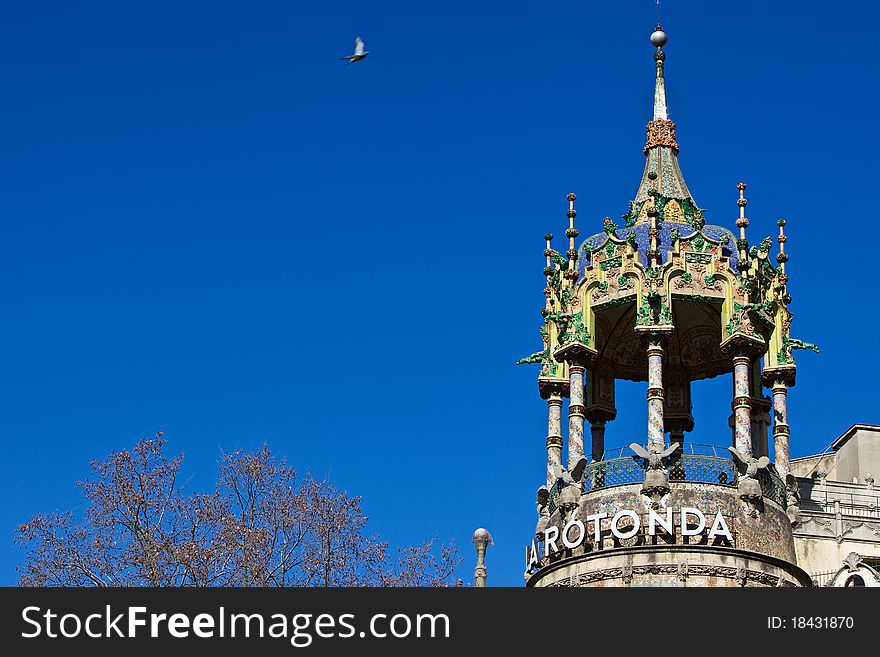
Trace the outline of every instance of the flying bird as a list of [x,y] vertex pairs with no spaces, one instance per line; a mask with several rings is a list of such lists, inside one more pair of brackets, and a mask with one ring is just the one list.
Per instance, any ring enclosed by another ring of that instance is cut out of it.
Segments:
[[354,50],[353,54],[342,57],[339,59],[347,60],[347,63],[353,63],[363,60],[370,52],[364,50],[364,41],[359,36],[355,38]]

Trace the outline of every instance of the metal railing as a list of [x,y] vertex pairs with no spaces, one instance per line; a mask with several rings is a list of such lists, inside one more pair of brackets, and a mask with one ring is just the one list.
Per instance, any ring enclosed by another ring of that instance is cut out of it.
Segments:
[[827,586],[831,582],[833,578],[839,571],[835,570],[836,571],[829,571],[810,575],[814,587],[822,587]]
[[[717,458],[730,459],[731,455],[727,448],[714,445],[698,443],[685,442],[680,444],[679,448],[673,456],[677,455],[700,455],[716,457]],[[617,458],[628,457],[634,456],[629,446],[614,447],[604,452],[602,460],[609,460]]]
[[[695,443],[686,443],[668,459],[667,464],[670,482],[697,482],[731,486],[736,486],[738,482],[738,472],[728,450],[724,447]],[[622,485],[639,484],[644,481],[645,469],[641,458],[634,455],[627,446],[605,451],[602,461],[590,463],[585,468],[583,486],[585,493]],[[785,509],[786,503],[786,488],[772,463],[767,469],[759,470],[758,479],[765,497],[770,498]],[[550,512],[555,511],[557,498],[561,490],[561,482],[556,482],[550,490]]]
[[[727,485],[736,485],[737,471],[731,458],[718,456],[685,452],[679,455],[674,455],[668,460],[669,481],[682,481],[700,482]],[[633,455],[602,460],[587,466],[584,489],[589,491],[621,485],[640,483],[644,480],[645,470],[641,459]]]
[[805,484],[802,480],[800,488],[802,497],[801,502],[801,509],[808,511],[819,511],[829,513],[839,513],[843,515],[873,518],[880,518],[880,493],[872,487],[857,483],[830,481],[823,483],[812,482]]
[[829,499],[825,500],[812,498],[802,499],[800,506],[803,511],[819,511],[834,514],[839,512],[843,515],[870,518],[880,518],[880,497],[874,496],[859,496],[853,495],[848,499]]

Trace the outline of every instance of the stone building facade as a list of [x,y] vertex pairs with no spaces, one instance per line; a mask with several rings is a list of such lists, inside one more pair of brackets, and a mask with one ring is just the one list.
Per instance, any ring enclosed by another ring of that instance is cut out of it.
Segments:
[[880,426],[855,424],[834,441],[828,453],[791,460],[791,471],[797,478],[800,497],[799,520],[793,529],[798,564],[810,574],[815,586],[880,586],[880,490],[875,487],[874,473],[880,471]]

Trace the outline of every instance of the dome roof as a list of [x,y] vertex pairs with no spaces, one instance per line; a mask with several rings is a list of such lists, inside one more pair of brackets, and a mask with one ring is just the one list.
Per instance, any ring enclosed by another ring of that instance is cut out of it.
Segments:
[[[673,241],[672,232],[677,230],[681,237],[688,237],[698,232],[690,223],[665,221],[660,224],[658,242],[661,253],[659,265],[666,262],[666,254],[672,249]],[[735,237],[731,231],[724,227],[712,225],[706,225],[701,229],[704,236],[722,243],[722,255],[729,259],[731,268],[735,270],[738,260],[738,254],[735,248]],[[641,261],[645,266],[649,265],[646,252],[650,248],[649,225],[645,223],[638,223],[630,228],[619,228],[614,231],[614,235],[618,240],[625,241],[630,230],[635,233],[635,240]],[[578,248],[578,279],[583,277],[585,268],[591,265],[591,253],[603,245],[609,236],[604,232],[587,237]]]

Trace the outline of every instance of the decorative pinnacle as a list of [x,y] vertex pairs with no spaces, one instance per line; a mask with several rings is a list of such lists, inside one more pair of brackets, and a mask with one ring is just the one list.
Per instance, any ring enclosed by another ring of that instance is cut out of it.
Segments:
[[785,253],[784,248],[787,238],[783,231],[786,224],[786,219],[780,218],[777,222],[779,229],[779,235],[777,239],[781,251],[777,254],[776,259],[780,266],[781,271],[784,276],[785,273],[785,264],[788,260],[788,255]]
[[651,189],[649,193],[651,200],[651,204],[647,210],[647,214],[650,220],[650,227],[649,231],[650,243],[646,251],[651,269],[657,266],[657,258],[659,254],[658,243],[658,218],[659,216],[657,182],[658,174],[654,169],[648,172],[647,176],[651,182]]
[[739,209],[739,217],[736,222],[736,226],[740,228],[740,239],[743,240],[746,238],[745,230],[749,223],[748,219],[745,216],[745,208],[747,204],[747,200],[744,196],[744,192],[746,188],[746,183],[740,181],[737,185],[737,189],[739,190],[739,197],[736,202]]
[[[576,256],[575,243],[575,239],[579,233],[574,224],[574,220],[577,214],[574,205],[574,203],[577,197],[574,193],[569,193],[566,197],[569,203],[569,209],[566,216],[569,218],[569,227],[566,232],[566,236],[569,238],[569,253],[573,252]],[[575,257],[569,255],[569,272],[573,272],[575,265]]]
[[646,212],[651,221],[651,227],[656,229],[656,219],[659,213],[657,195],[658,197],[657,184],[658,175],[655,170],[651,170],[647,175],[648,179],[650,180],[651,188],[648,193],[650,197],[651,203]]
[[551,246],[552,234],[548,233],[545,235],[546,243],[544,253],[546,260],[546,265],[544,271],[546,277],[549,285],[552,275],[556,268],[551,259],[554,253],[554,251]]
[[552,295],[551,280],[551,276],[553,273],[554,267],[551,261],[552,250],[551,243],[553,237],[552,233],[547,232],[544,236],[546,243],[544,254],[546,258],[546,266],[544,270],[547,281],[547,285],[544,290],[545,296],[545,315],[552,312],[551,293]]
[[739,253],[739,260],[737,264],[737,268],[742,271],[744,276],[748,276],[749,245],[746,236],[746,227],[750,224],[744,213],[747,202],[744,193],[747,184],[743,182],[739,182],[736,187],[739,191],[739,197],[736,202],[739,209],[739,216],[735,223],[740,230],[740,235],[737,241],[737,245]]
[[649,259],[651,268],[655,268],[658,264],[659,248],[658,235],[659,237],[658,220],[659,212],[657,208],[657,200],[655,196],[653,206],[648,211],[650,219],[650,227],[648,232],[650,240],[650,246],[646,254]]

